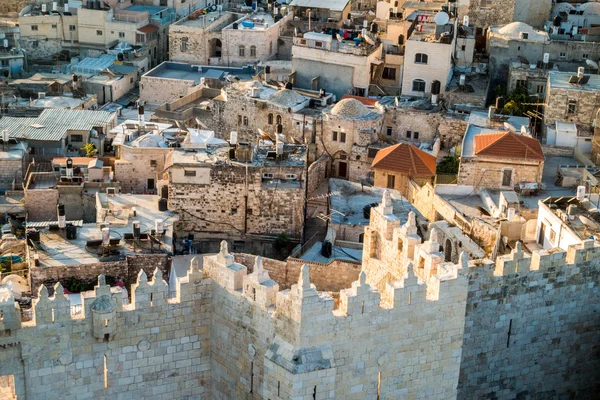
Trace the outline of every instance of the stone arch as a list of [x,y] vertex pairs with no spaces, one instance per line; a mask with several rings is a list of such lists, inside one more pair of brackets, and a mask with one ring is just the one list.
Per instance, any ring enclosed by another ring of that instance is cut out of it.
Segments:
[[214,38],[209,41],[210,54],[210,57],[222,58],[222,44],[221,40],[217,38]]
[[452,243],[450,239],[448,238],[446,238],[444,246],[444,261],[448,262],[452,261]]

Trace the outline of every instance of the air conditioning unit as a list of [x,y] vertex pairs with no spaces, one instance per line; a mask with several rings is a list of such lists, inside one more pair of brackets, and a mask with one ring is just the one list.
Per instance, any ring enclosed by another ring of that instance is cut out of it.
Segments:
[[262,178],[265,179],[272,179],[274,178],[274,174],[272,173],[263,173]]

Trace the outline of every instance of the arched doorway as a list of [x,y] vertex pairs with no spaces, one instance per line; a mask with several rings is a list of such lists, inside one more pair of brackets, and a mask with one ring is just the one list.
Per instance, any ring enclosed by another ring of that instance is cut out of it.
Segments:
[[447,262],[451,262],[452,260],[452,244],[449,238],[447,238],[445,242],[444,249],[444,260]]
[[210,46],[211,50],[210,55],[211,53],[211,57],[221,58],[222,56],[222,43],[220,39],[215,38],[210,41]]

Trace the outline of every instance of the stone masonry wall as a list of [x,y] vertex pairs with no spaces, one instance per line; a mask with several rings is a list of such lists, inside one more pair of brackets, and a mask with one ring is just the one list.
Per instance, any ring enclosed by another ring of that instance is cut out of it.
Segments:
[[[209,185],[186,184],[169,184],[169,208],[179,215],[179,232],[194,232],[198,238],[203,234],[220,234],[223,239],[230,235],[237,237],[247,234],[256,234],[274,236],[284,232],[292,238],[300,238],[304,221],[304,205],[305,191],[303,185],[299,184],[293,187],[262,184],[262,174],[266,172],[297,174],[299,182],[304,182],[305,170],[304,166],[282,168],[278,167],[251,168],[247,177],[244,166],[234,167],[221,166],[211,171],[211,180]],[[248,197],[246,206],[246,180],[248,184]]]
[[[600,95],[597,91],[585,90],[558,89],[554,87],[549,87],[547,91],[545,103],[547,104],[544,111],[544,124],[553,126],[556,121],[566,121],[576,123],[580,129],[591,130],[593,121],[595,119],[597,110],[600,103]],[[575,101],[575,114],[568,114],[568,105],[570,101]]]
[[488,263],[481,265],[471,264],[469,270],[469,286],[458,398],[492,398],[496,399],[533,398],[564,398],[593,399],[600,391],[598,372],[600,365],[598,334],[600,327],[600,311],[598,277],[600,271],[599,250],[590,240],[571,248],[567,252],[557,249],[535,253],[530,257],[518,251],[498,259],[496,264]]
[[5,188],[12,188],[12,183],[15,182],[18,184],[23,181],[23,159],[18,160],[0,160],[0,187]]
[[140,85],[140,100],[153,104],[161,105],[167,102],[171,102],[189,94],[196,85],[194,81],[190,80],[168,79],[149,76],[141,76]]
[[11,309],[13,298],[3,299],[0,303],[8,319],[0,323],[0,331],[4,333],[0,339],[0,375],[14,375],[18,378],[17,393],[18,399],[88,399],[131,398],[180,399],[184,398],[211,399],[207,384],[210,379],[210,347],[209,342],[211,306],[210,281],[201,279],[201,273],[191,274],[179,285],[176,298],[167,300],[167,285],[157,269],[154,281],[148,282],[145,274],[140,273],[137,283],[132,288],[132,302],[128,305],[122,305],[121,293],[112,294],[101,276],[94,296],[84,298],[83,313],[71,316],[69,299],[63,293],[62,285],[55,286],[55,296],[49,298],[47,290],[43,285],[33,303],[35,320],[21,324],[17,309]]
[[468,158],[462,157],[460,164],[458,178],[458,185],[471,185],[475,187],[492,188],[502,188],[503,170],[512,169],[512,186],[520,182],[536,182],[540,183],[542,179],[543,162],[505,159],[501,159],[497,161],[490,158],[484,159],[480,157],[474,158]]
[[[295,283],[303,265],[308,265],[312,280],[319,291],[336,292],[351,286],[352,282],[357,281],[361,268],[361,264],[356,262],[336,259],[328,263],[310,262],[303,260],[289,257],[285,262],[276,260],[263,258],[262,260],[264,269],[268,272],[272,279],[277,282],[282,290],[288,289]],[[249,273],[254,271],[253,266],[257,256],[248,254],[236,253],[234,257],[237,263],[244,265],[248,268]]]
[[29,190],[25,190],[25,208],[27,211],[28,221],[53,221],[57,220],[57,207],[59,195],[57,189],[33,189]]
[[121,191],[128,193],[141,193],[148,189],[148,179],[154,179],[155,187],[164,169],[166,155],[173,149],[165,148],[138,148],[126,146],[121,146],[119,159],[115,161],[114,169],[115,173],[115,180],[121,184]]
[[126,256],[123,260],[110,262],[100,262],[92,264],[83,264],[71,266],[36,267],[32,266],[29,271],[29,279],[30,287],[36,288],[43,284],[49,287],[58,282],[64,282],[72,277],[78,280],[89,283],[95,281],[98,275],[103,274],[122,281],[128,285],[134,282],[140,270],[144,270],[148,276],[152,277],[155,269],[158,267],[165,277],[168,275],[170,266],[170,258],[165,254],[142,254],[134,256]]
[[319,186],[328,176],[328,172],[330,171],[330,165],[331,159],[328,155],[324,154],[313,163],[309,166],[308,173],[308,187],[307,192],[310,196]]

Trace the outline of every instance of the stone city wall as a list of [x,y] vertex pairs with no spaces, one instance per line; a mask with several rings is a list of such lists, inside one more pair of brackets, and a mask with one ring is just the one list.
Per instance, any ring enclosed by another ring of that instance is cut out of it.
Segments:
[[73,278],[86,283],[94,282],[98,275],[102,274],[121,281],[127,285],[135,282],[136,277],[140,270],[144,270],[147,275],[151,277],[155,269],[159,268],[165,277],[168,275],[170,266],[170,257],[165,254],[143,254],[132,256],[127,256],[122,260],[117,261],[99,262],[92,264],[69,265],[46,267],[37,267],[31,266],[29,273],[29,279],[30,287],[37,288],[43,284],[50,288],[57,282],[63,283],[67,280]]

